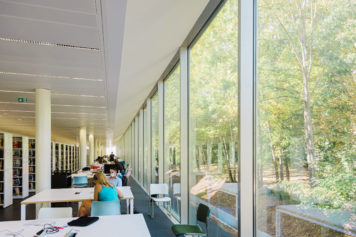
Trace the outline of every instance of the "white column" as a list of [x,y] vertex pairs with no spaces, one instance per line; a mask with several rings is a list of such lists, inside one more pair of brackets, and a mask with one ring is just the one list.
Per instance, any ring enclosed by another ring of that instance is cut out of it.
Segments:
[[97,139],[95,139],[94,142],[94,160],[96,160],[99,155],[99,146],[98,148],[99,144]]
[[89,165],[94,163],[94,148],[95,150],[94,145],[94,137],[91,133],[91,135],[89,135],[89,161],[88,163]]
[[36,191],[37,193],[47,189],[51,189],[51,94],[50,90],[42,89],[36,89],[35,119],[36,127]]
[[86,146],[87,148],[86,132],[86,128],[81,128],[80,131],[80,165],[81,163],[80,168],[81,168],[85,167],[87,164],[87,153]]

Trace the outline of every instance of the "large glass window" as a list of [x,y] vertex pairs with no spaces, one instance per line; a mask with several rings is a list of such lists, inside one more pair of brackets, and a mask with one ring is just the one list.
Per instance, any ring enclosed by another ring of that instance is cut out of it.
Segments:
[[155,94],[152,98],[151,103],[151,117],[152,115],[151,121],[152,125],[151,127],[152,131],[151,136],[152,148],[151,146],[152,158],[151,183],[159,183],[159,169],[158,148],[158,138],[159,134],[158,129],[158,120],[159,116],[158,111],[158,95],[156,92]]
[[144,127],[143,110],[141,110],[139,114],[138,120],[139,122],[139,154],[138,158],[139,162],[139,181],[142,185],[143,184],[144,170],[144,166],[143,168],[144,162]]
[[149,126],[148,121],[149,123],[148,114],[148,110],[146,105],[144,108],[144,114],[143,112],[144,120],[144,153],[143,151],[144,159],[143,165],[144,167],[144,174],[143,185],[146,190],[148,190],[148,185],[149,187],[148,180],[148,170],[150,166],[148,147],[149,143],[149,136],[148,138],[149,132]]
[[189,205],[189,222],[196,222],[196,209],[199,203],[203,203],[211,207],[211,216],[209,226],[209,236],[228,236],[237,234],[238,224],[238,161],[237,151],[238,143],[238,26],[238,0],[228,0],[197,41],[190,49],[190,54],[189,133],[189,184],[190,188]]
[[169,194],[172,200],[172,213],[174,217],[178,220],[180,220],[180,199],[181,201],[180,192],[180,69],[179,64],[164,82],[164,182],[169,185]]
[[327,1],[317,0],[258,0],[258,34],[257,39],[258,53],[257,96],[256,153],[256,223],[258,236],[356,236],[356,183],[355,170],[356,145],[355,140],[356,122],[355,37],[355,2],[347,0],[331,0]]

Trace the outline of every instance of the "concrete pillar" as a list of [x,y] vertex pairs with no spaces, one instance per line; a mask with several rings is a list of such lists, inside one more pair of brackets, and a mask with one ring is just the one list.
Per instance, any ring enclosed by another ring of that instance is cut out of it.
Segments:
[[95,139],[94,142],[94,160],[96,160],[99,155],[99,146],[98,148],[99,144],[97,139]]
[[87,153],[86,146],[87,148],[86,132],[86,128],[81,128],[80,131],[80,163],[81,161],[80,169],[86,166],[87,166]]
[[88,165],[90,165],[94,163],[94,137],[91,133],[91,135],[89,135],[89,160]]
[[36,89],[35,119],[36,129],[36,191],[37,193],[47,189],[51,189],[51,94],[50,90],[42,89]]

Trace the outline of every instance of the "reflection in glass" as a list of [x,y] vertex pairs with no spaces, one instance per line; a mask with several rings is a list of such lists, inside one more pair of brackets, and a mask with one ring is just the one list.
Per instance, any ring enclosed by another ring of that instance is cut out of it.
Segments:
[[164,182],[169,185],[169,195],[172,200],[172,213],[177,220],[180,220],[180,150],[180,69],[179,64],[164,82]]
[[151,150],[152,154],[152,164],[151,179],[151,183],[159,183],[159,178],[158,180],[159,174],[159,170],[158,149],[158,120],[159,116],[158,111],[158,95],[156,92],[155,94],[152,98],[151,103],[151,108],[152,120],[151,118],[152,133],[151,137],[152,141],[151,140],[152,144]]
[[223,7],[190,50],[190,91],[189,96],[190,100],[189,117],[189,178],[190,188],[189,207],[190,222],[196,222],[196,209],[199,203],[207,204],[211,209],[211,220],[209,224],[209,236],[237,236],[238,222],[238,116],[238,66],[237,62],[238,56],[238,0],[229,0]]
[[258,0],[258,34],[257,39],[258,55],[257,59],[258,75],[256,141],[256,223],[258,236],[356,236],[356,183],[355,170],[356,145],[355,141],[356,115],[355,100],[356,96],[355,65],[355,4],[348,0],[332,0],[328,1],[316,0],[310,1]]

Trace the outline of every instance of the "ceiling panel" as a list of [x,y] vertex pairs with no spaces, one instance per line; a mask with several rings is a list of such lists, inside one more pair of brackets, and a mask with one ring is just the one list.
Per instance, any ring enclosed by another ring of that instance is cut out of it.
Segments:
[[11,42],[0,40],[0,61],[6,61],[31,62],[32,64],[49,65],[54,65],[62,67],[69,67],[88,68],[92,67],[97,68],[98,71],[103,72],[102,63],[102,55],[99,51],[95,50],[86,50],[76,49],[66,47],[46,46],[23,43]]
[[91,14],[78,12],[68,11],[56,8],[49,8],[38,5],[23,4],[12,1],[0,1],[0,15],[9,17],[14,18],[20,18],[25,20],[34,21],[42,21],[52,23],[62,24],[66,24],[78,26],[86,28],[91,28],[95,30],[97,29],[97,23],[96,14]]
[[118,97],[116,112],[116,124],[115,137],[120,137],[126,129],[166,68],[185,39],[198,18],[208,3],[208,0],[195,0],[197,1],[185,0],[178,1],[170,0],[153,0],[148,4],[142,4],[142,0],[129,0],[127,4],[123,50]]
[[55,0],[11,0],[11,2],[21,3],[26,5],[35,6],[39,6],[63,10],[80,12],[85,13],[92,14],[96,14],[96,9],[95,0],[59,0],[61,1]]

